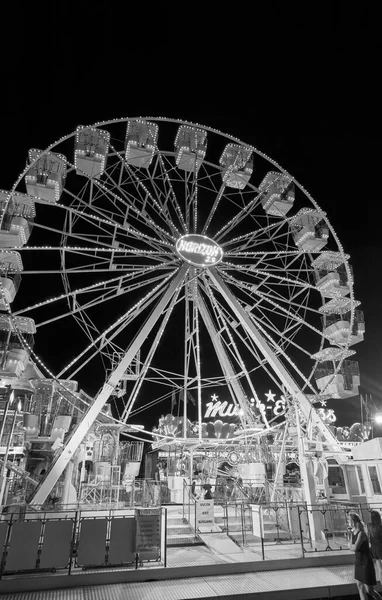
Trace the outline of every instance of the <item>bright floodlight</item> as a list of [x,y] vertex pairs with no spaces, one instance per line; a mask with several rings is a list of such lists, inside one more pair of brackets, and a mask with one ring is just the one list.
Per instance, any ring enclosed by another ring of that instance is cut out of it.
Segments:
[[375,422],[378,424],[382,424],[382,414],[377,414],[375,417]]

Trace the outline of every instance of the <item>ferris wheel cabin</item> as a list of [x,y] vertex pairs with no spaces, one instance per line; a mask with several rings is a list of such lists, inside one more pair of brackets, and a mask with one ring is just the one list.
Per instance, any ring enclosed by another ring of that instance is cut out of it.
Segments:
[[0,189],[0,248],[5,247],[18,247],[26,244],[31,234],[35,212],[34,199],[30,196],[25,194],[14,192],[11,197],[9,193]]
[[359,392],[360,380],[359,366],[357,361],[344,360],[338,372],[336,373],[337,365],[335,360],[329,361],[320,362],[315,372],[316,382],[319,390],[335,399],[346,399],[358,395]]
[[284,217],[293,206],[295,195],[295,188],[294,183],[290,177],[284,174],[271,171],[265,176],[258,188],[261,193],[261,202],[265,211],[268,215]]
[[0,310],[5,311],[7,310],[8,305],[12,303],[15,297],[21,281],[21,278],[20,274],[23,269],[21,256],[18,252],[8,251],[0,251],[0,280],[2,293],[0,299]]
[[66,176],[66,157],[62,155],[51,152],[44,153],[43,151],[35,149],[29,149],[29,158],[30,168],[25,177],[25,181],[27,193],[35,197],[54,203],[58,202],[62,193]]
[[33,334],[36,333],[36,327],[33,319],[25,317],[11,317],[10,315],[0,314],[0,376],[13,377],[20,377],[27,365],[34,342]]
[[307,208],[302,208],[296,215],[291,222],[291,226],[295,243],[298,248],[305,252],[319,252],[327,243],[329,236],[329,230],[323,218],[323,215],[319,211]]
[[180,126],[175,139],[176,162],[178,169],[179,169],[189,172],[198,172],[206,153],[206,139],[207,135],[205,131],[200,129],[184,126]]
[[244,189],[249,181],[253,171],[253,161],[251,148],[234,144],[228,144],[225,148],[219,160],[220,165],[223,167],[222,174],[222,178],[227,187],[242,190]]
[[133,166],[141,168],[149,168],[153,158],[157,142],[159,128],[157,124],[142,120],[136,119],[129,119],[127,124],[125,158],[127,164]]
[[94,128],[79,126],[76,131],[75,146],[75,166],[77,174],[86,176],[90,178],[100,178],[105,168],[110,140],[110,133],[106,131]]

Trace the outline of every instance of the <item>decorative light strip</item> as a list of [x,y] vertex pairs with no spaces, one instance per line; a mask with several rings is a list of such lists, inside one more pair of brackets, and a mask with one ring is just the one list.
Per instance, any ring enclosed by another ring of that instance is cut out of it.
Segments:
[[[65,293],[36,304],[35,305],[31,305],[21,310],[17,311],[12,314],[16,315],[21,313],[19,312],[26,312],[30,310],[36,309],[59,300],[65,299],[70,296],[74,296],[98,287],[112,283],[128,277],[130,275],[120,275],[120,276],[106,280],[81,288],[79,288],[71,292]],[[150,271],[158,269],[158,267],[156,264],[148,267],[142,268],[142,272],[134,272],[133,275],[139,275],[145,274]]]
[[[98,247],[69,246],[68,246],[18,246],[14,248],[17,250],[38,250],[36,251],[46,250],[83,252],[83,251],[90,252],[97,252],[101,253],[105,252],[110,253],[154,255],[160,256],[165,255],[172,256],[173,253],[162,251],[132,249],[120,248]],[[1,249],[0,252],[1,255]]]
[[173,275],[180,269],[178,269],[169,275],[160,283],[156,286],[135,304],[125,313],[120,317],[99,336],[90,344],[72,361],[64,368],[62,369],[62,373],[67,371],[83,356],[97,343],[107,334],[111,331],[120,323],[127,319],[128,316],[137,309],[147,300],[152,296],[168,281],[173,277]]

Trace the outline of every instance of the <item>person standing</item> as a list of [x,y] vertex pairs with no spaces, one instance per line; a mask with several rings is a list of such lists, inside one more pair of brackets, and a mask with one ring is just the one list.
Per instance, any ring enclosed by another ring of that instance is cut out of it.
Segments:
[[382,582],[382,526],[381,517],[380,513],[376,510],[371,510],[371,523],[369,523],[367,527],[367,531],[370,543],[371,550],[371,554],[374,562],[376,577],[378,581]]
[[212,486],[210,483],[210,481],[208,477],[202,487],[205,491],[204,495],[204,499],[207,500],[212,499]]
[[367,600],[367,594],[377,600],[382,600],[382,598],[378,592],[373,589],[376,584],[375,570],[371,555],[367,536],[360,518],[356,513],[349,513],[349,548],[355,552],[355,566],[354,577],[356,581],[360,598],[362,600]]

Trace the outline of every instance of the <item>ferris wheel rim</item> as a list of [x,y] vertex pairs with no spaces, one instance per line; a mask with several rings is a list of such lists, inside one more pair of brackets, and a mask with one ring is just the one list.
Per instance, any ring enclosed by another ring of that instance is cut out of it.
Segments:
[[[221,136],[226,139],[239,143],[244,146],[250,147],[253,151],[275,167],[281,172],[290,176],[293,181],[296,185],[309,200],[318,211],[325,216],[325,221],[329,228],[337,247],[344,259],[345,267],[350,279],[350,270],[340,241],[329,220],[312,197],[301,185],[301,184],[275,161],[251,145],[246,144],[237,138],[210,127],[178,119],[169,119],[165,117],[138,117],[158,122],[169,122],[175,124],[182,124],[200,127],[207,131]],[[123,117],[125,118],[106,121],[98,122],[88,127],[100,127],[110,125],[117,123],[124,123],[133,117]],[[49,146],[43,152],[49,152],[62,142],[66,141],[75,135],[75,131],[61,138]],[[28,165],[13,187],[10,196],[14,193],[28,169]],[[354,306],[354,297],[353,286],[350,286],[351,305]],[[354,310],[353,306],[351,313],[353,319]],[[28,248],[22,248],[24,251]],[[352,328],[352,322],[349,327]],[[36,198],[36,202],[40,201]]]

